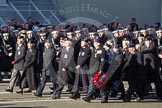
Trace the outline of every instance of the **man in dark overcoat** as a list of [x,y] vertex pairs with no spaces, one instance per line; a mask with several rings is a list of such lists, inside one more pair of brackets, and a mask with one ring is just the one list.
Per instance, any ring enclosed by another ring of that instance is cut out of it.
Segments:
[[51,80],[53,84],[53,86],[56,82],[56,78],[57,74],[56,76],[55,66],[54,61],[55,63],[56,56],[56,52],[54,48],[52,47],[52,43],[48,38],[45,43],[45,47],[43,55],[43,67],[42,71],[41,82],[40,82],[36,91],[36,93],[34,93],[34,95],[39,97],[43,95],[42,94],[43,91],[48,77],[50,77]]
[[74,47],[73,49],[71,40],[66,40],[64,44],[65,45],[63,49],[62,48],[62,52],[60,58],[59,70],[57,80],[58,84],[58,88],[57,86],[56,90],[51,98],[53,99],[57,99],[60,98],[60,95],[62,91],[64,86],[67,85],[72,86],[74,82],[74,76],[75,68],[74,53]]

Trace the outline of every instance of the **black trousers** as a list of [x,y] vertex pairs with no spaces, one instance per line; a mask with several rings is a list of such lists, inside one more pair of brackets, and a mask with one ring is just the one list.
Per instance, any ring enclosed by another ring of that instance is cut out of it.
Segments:
[[[127,99],[131,99],[132,93],[133,95],[135,91],[139,97],[142,98],[143,98],[143,93],[142,84],[139,83],[139,81],[128,81],[129,87],[127,91],[126,90],[126,94],[125,98]],[[142,83],[142,82],[141,81],[141,83]]]
[[43,91],[46,84],[48,78],[50,78],[50,79],[53,84],[53,86],[54,88],[56,83],[53,77],[49,76],[46,75],[45,72],[43,72],[41,78],[41,80],[36,91],[36,94],[42,94]]
[[[96,88],[93,82],[94,82],[93,77],[90,77],[89,84],[89,89],[86,97],[88,98],[92,98],[92,96],[97,92],[95,91],[99,88]],[[100,89],[99,87],[100,95],[102,96],[102,100],[107,100],[108,99],[106,91],[106,88],[105,87],[101,87]]]
[[74,93],[78,92],[79,86],[79,80],[81,80],[83,86],[82,87],[84,91],[88,91],[88,75],[87,75],[85,70],[81,69],[80,68],[79,73],[75,73],[75,79],[74,84],[72,90],[73,94]]

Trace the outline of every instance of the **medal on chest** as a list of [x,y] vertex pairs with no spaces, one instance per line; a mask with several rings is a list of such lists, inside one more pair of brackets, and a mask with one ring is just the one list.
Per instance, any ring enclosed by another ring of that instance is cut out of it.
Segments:
[[21,51],[18,51],[18,55],[21,55]]
[[64,58],[68,58],[68,55],[66,54],[65,53]]

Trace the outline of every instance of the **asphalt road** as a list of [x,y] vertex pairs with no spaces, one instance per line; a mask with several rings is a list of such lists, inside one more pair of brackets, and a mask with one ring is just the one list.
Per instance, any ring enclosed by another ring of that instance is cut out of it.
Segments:
[[[162,108],[162,102],[157,101],[152,94],[146,99],[140,102],[135,102],[132,98],[132,102],[126,103],[124,103],[116,98],[110,98],[108,103],[104,104],[101,104],[99,99],[95,100],[91,100],[93,101],[91,103],[87,103],[85,102],[81,99],[75,100],[69,99],[70,94],[64,90],[61,96],[61,99],[53,100],[49,97],[51,96],[49,86],[51,86],[50,82],[46,87],[41,98],[33,96],[33,93],[27,93],[22,95],[14,93],[8,93],[4,90],[7,86],[7,84],[5,83],[0,83],[0,107],[5,108]],[[81,97],[85,97],[83,93]],[[15,91],[17,88],[16,86]]]

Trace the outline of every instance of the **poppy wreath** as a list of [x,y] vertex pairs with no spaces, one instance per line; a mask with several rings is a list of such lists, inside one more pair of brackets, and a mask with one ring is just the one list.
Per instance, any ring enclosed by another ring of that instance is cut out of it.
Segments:
[[98,88],[102,87],[106,84],[108,80],[108,76],[106,74],[102,74],[99,72],[95,74],[94,79],[94,85]]

